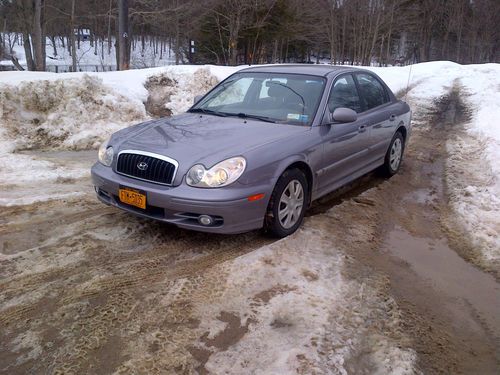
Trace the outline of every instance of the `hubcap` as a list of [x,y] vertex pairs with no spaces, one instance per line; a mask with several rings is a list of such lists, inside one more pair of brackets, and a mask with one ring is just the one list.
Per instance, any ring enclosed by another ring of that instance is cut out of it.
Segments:
[[291,180],[284,190],[281,196],[278,209],[278,217],[281,224],[285,229],[289,229],[295,225],[299,219],[301,214],[304,201],[304,192],[303,188],[301,184],[298,180]]
[[391,148],[390,155],[390,165],[393,171],[396,171],[398,168],[401,160],[402,152],[402,143],[400,139],[396,138]]

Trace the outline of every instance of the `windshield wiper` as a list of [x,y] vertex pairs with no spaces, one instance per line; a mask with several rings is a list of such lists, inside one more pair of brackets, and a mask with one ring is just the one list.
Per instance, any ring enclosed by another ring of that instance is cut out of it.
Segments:
[[289,86],[278,81],[272,81],[272,80],[267,83],[277,85],[285,88],[289,90],[297,96],[301,100],[302,104],[302,115],[304,115],[306,105],[304,97],[295,90]]
[[228,114],[230,115],[239,116],[237,117],[243,118],[247,118],[256,119],[264,122],[275,123],[277,122],[269,117],[256,115],[243,113],[238,113],[236,114]]
[[200,108],[195,108],[191,109],[187,112],[196,113],[201,113],[214,115],[222,117],[227,117],[228,115],[226,113],[208,109]]

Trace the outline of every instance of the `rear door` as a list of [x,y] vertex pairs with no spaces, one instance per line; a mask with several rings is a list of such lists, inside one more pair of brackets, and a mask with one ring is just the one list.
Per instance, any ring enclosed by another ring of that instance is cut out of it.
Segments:
[[383,159],[388,148],[392,137],[396,129],[397,119],[395,108],[396,104],[391,102],[390,97],[385,87],[375,75],[364,72],[354,74],[364,111],[361,116],[366,122],[370,134],[369,141],[369,163],[373,162],[377,160]]
[[[357,121],[350,123],[337,123],[329,125],[322,125],[320,130],[323,138],[323,168],[320,169],[319,178],[319,194],[323,194],[335,188],[340,184],[343,184],[349,176],[366,165],[367,161],[368,148],[370,144],[366,120],[359,117]],[[349,108],[358,113],[362,112],[363,108],[359,94],[354,80],[352,74],[348,73],[340,76],[336,78],[333,84],[329,95],[328,106],[326,110],[332,113],[337,108]]]

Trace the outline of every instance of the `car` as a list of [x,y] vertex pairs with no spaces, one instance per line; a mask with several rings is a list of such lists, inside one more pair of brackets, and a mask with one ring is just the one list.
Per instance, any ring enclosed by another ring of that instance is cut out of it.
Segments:
[[390,177],[398,172],[411,131],[411,111],[407,103],[397,99],[387,85],[371,71],[353,67],[290,64],[251,67],[240,70],[228,77],[203,96],[195,98],[195,104],[185,113],[173,117],[156,119],[123,129],[113,134],[100,148],[97,162],[92,168],[91,173],[98,200],[140,216],[174,224],[183,228],[214,233],[235,234],[263,228],[277,237],[286,237],[298,229],[311,202],[378,168]]

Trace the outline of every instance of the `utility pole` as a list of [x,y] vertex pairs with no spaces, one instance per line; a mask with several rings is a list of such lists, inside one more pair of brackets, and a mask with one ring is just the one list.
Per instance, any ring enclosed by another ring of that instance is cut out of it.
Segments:
[[118,70],[128,70],[130,58],[129,57],[129,30],[128,25],[129,13],[128,0],[118,0],[119,8],[119,63]]

